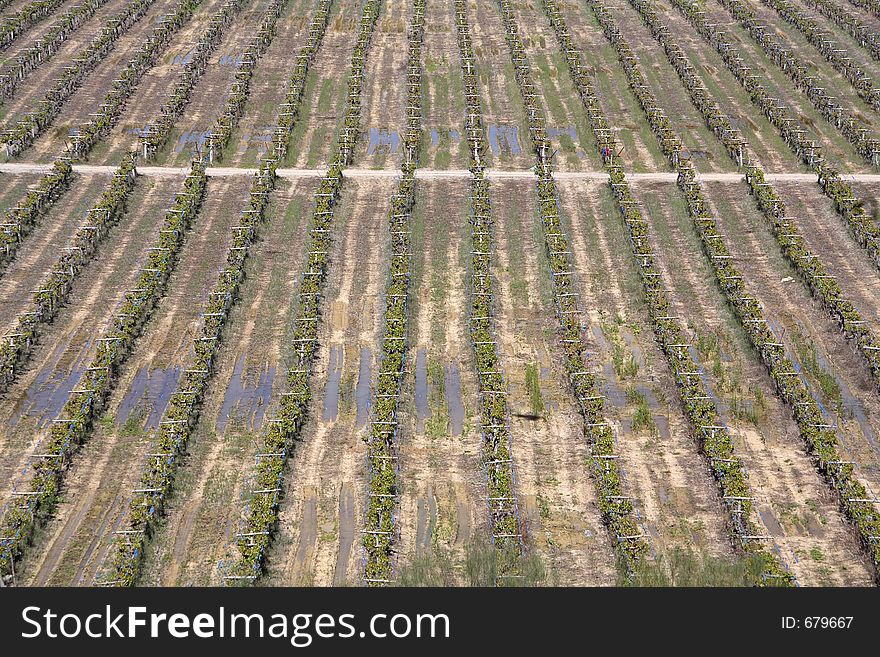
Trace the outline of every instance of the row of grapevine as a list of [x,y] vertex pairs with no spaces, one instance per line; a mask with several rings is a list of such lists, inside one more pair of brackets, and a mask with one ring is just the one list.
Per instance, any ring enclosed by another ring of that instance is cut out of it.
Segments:
[[847,10],[834,0],[806,0],[807,4],[816,9],[847,32],[876,60],[880,60],[880,36],[855,15]]
[[823,29],[817,20],[801,11],[797,6],[788,0],[761,0],[764,4],[772,8],[781,17],[803,35],[807,40],[826,60],[836,70],[846,78],[859,97],[866,101],[874,110],[880,110],[880,91],[863,69],[854,62],[841,43],[837,42],[829,31]]
[[8,64],[0,73],[0,101],[10,97],[21,82],[25,80],[29,73],[53,57],[64,43],[109,0],[86,0],[86,2],[71,8],[55,23],[45,35],[31,46],[18,53],[14,61]]
[[409,317],[407,311],[412,258],[410,224],[412,210],[416,201],[415,180],[422,129],[422,48],[426,0],[413,0],[413,12],[408,32],[406,113],[407,123],[404,134],[402,172],[397,189],[392,195],[388,218],[392,248],[389,278],[385,294],[386,305],[375,404],[367,438],[368,448],[369,486],[363,543],[365,553],[364,580],[368,586],[385,585],[391,581],[396,533],[395,515],[398,490],[397,466],[398,422],[398,409],[406,356]]
[[0,51],[4,50],[10,46],[15,39],[48,16],[63,4],[65,0],[35,0],[26,4],[14,14],[3,18],[0,28]]
[[531,69],[517,25],[511,0],[499,0],[507,42],[514,67],[516,80],[527,112],[530,139],[536,156],[537,190],[540,216],[550,271],[566,371],[585,423],[585,432],[598,491],[599,506],[603,520],[608,527],[624,569],[630,573],[635,571],[648,548],[645,537],[638,524],[631,499],[623,494],[620,470],[615,452],[615,437],[611,424],[604,418],[605,400],[600,387],[600,376],[587,369],[589,351],[583,333],[575,275],[568,238],[562,224],[551,159],[553,148],[546,130],[546,120],[538,99],[541,93],[532,80]]
[[[6,387],[17,375],[19,366],[30,352],[33,340],[42,326],[50,321],[69,295],[75,274],[94,256],[94,249],[107,231],[95,235],[96,239],[90,250],[84,251],[73,245],[60,256],[50,280],[64,280],[64,285],[52,286],[52,296],[43,298],[40,294],[35,295],[34,308],[20,317],[18,325],[13,332],[6,336],[7,341],[0,347],[0,390]],[[228,0],[213,17],[200,50],[199,61],[204,62],[219,43],[223,30],[231,24],[230,11],[237,11],[243,0]],[[190,69],[194,74],[186,77],[189,87],[178,87],[162,108],[163,115],[179,114],[188,100],[192,87],[198,78],[195,72],[204,71],[203,66]],[[62,193],[70,176],[70,164],[63,158],[62,162],[65,179],[61,181],[57,163],[47,178],[51,177],[54,184],[47,187],[55,193],[54,201]],[[137,151],[133,151],[125,157],[116,172],[116,176],[123,176],[137,164]],[[165,123],[154,133],[158,144],[163,142],[170,132],[173,123]],[[126,188],[118,203],[122,208],[131,188]],[[28,216],[32,222],[38,212],[36,207]],[[76,269],[68,265],[74,257],[76,262]],[[37,198],[43,201],[49,197],[45,194]],[[121,215],[114,215],[112,223],[117,221]],[[91,231],[88,223],[82,230]],[[101,212],[98,207],[91,212]]]
[[[238,225],[233,228],[232,242],[227,252],[226,267],[222,270],[204,311],[201,335],[194,340],[192,363],[184,372],[164,414],[155,437],[152,450],[140,476],[139,486],[129,503],[124,529],[116,531],[107,562],[108,571],[99,583],[116,586],[132,586],[139,577],[146,542],[164,512],[166,498],[173,489],[175,474],[189,437],[197,423],[202,400],[213,373],[214,360],[220,348],[223,327],[237,298],[240,284],[244,276],[244,264],[261,225],[277,180],[276,170],[289,145],[290,126],[282,132],[276,131],[273,142],[279,158],[264,158],[250,188],[250,199],[245,209],[241,211]],[[319,0],[311,20],[308,42],[301,48],[289,83],[286,102],[296,112],[301,102],[309,66],[321,43],[328,21],[332,0]]]
[[[834,427],[827,422],[819,406],[792,360],[787,356],[785,346],[764,317],[761,303],[747,288],[743,277],[736,266],[703,192],[698,173],[690,161],[672,157],[683,150],[681,142],[670,126],[668,118],[640,76],[630,83],[655,133],[662,133],[664,138],[658,140],[664,153],[677,169],[677,183],[685,197],[688,209],[717,282],[742,327],[769,372],[781,400],[790,406],[801,435],[819,470],[837,495],[844,514],[856,530],[880,581],[880,543],[875,539],[880,533],[880,516],[864,486],[854,475],[855,463],[842,460]],[[589,0],[591,7],[604,25],[604,31],[612,41],[620,39],[620,32],[600,0]],[[625,47],[624,68],[635,71],[638,61],[632,51]]]
[[[866,162],[880,167],[880,141],[866,121],[850,112],[821,86],[819,78],[809,69],[800,63],[800,59],[765,25],[758,21],[751,9],[741,0],[719,0],[779,69],[784,72],[799,90],[803,92],[826,121],[837,129],[853,146]],[[702,15],[701,5],[695,0],[671,0],[675,6]]]
[[[745,179],[759,209],[770,224],[783,255],[797,270],[805,286],[825,307],[864,359],[875,382],[880,386],[880,344],[871,328],[817,255],[811,252],[796,225],[787,218],[785,204],[773,187],[766,179],[765,172],[756,159],[750,157],[745,165],[746,173]],[[742,154],[746,141],[714,100],[685,54],[658,17],[651,0],[629,0],[631,5],[637,10],[653,35],[663,47],[665,54],[687,90],[694,106],[702,115],[706,123],[732,157],[742,165]]]
[[[106,22],[99,33],[86,47],[81,55],[76,58],[71,66],[65,67],[53,85],[37,103],[37,109],[29,112],[0,134],[0,141],[4,146],[8,157],[14,157],[29,147],[51,124],[60,112],[65,102],[80,86],[84,80],[115,48],[119,39],[127,33],[128,29],[141,20],[156,0],[135,0]],[[162,31],[161,27],[154,30],[154,35]]]
[[694,6],[679,0],[671,0],[683,13],[703,39],[717,50],[728,69],[747,92],[750,99],[776,128],[789,148],[809,166],[818,175],[818,183],[823,192],[832,202],[836,211],[844,221],[851,235],[872,259],[876,267],[880,270],[880,228],[873,216],[865,210],[864,203],[855,190],[821,154],[821,149],[797,120],[794,112],[768,93],[759,78],[740,56],[734,42],[727,40],[717,26],[708,22],[703,13]]
[[[94,146],[104,137],[123,111],[138,82],[151,66],[155,64],[174,32],[181,27],[200,0],[182,0],[172,18],[155,31],[123,70],[99,107],[99,113],[78,128],[73,146],[67,148],[55,162],[52,171],[44,176],[33,190],[29,191],[23,200],[6,212],[0,232],[0,271],[14,258],[21,243],[37,223],[69,187],[72,174],[70,160],[85,158]],[[159,111],[162,115],[179,116],[189,99],[193,87],[204,70],[204,66],[186,66],[183,72],[188,86],[178,85]],[[232,7],[238,7],[238,0],[228,0],[212,18],[211,27]],[[165,140],[170,132],[171,124],[167,121],[153,134],[157,144]],[[207,50],[199,48],[200,57],[192,60],[203,61],[219,43],[219,38],[206,46]],[[165,44],[159,47],[152,42],[155,37],[157,44]],[[224,29],[228,24],[221,20]]]
[[[330,263],[334,212],[343,184],[342,169],[351,162],[360,132],[363,87],[367,54],[381,7],[381,1],[369,0],[363,7],[347,80],[347,101],[330,166],[315,195],[315,205],[307,246],[308,258],[301,276],[299,299],[291,342],[291,363],[286,374],[284,391],[274,415],[261,438],[253,475],[254,488],[247,492],[235,545],[238,554],[222,561],[220,567],[225,583],[250,584],[264,573],[266,556],[278,521],[285,466],[307,417],[311,399],[310,382],[317,347],[322,294]],[[287,103],[282,105],[285,135],[290,133],[299,102],[289,97]]]
[[459,52],[465,99],[465,135],[469,146],[470,160],[469,169],[472,175],[470,201],[471,209],[470,318],[470,334],[480,393],[481,452],[486,474],[488,507],[492,531],[492,540],[499,558],[499,574],[502,578],[517,575],[513,558],[522,553],[522,534],[517,502],[515,474],[510,441],[510,422],[508,401],[503,369],[496,337],[494,312],[496,304],[492,272],[493,238],[494,228],[491,205],[490,182],[485,173],[487,146],[476,62],[470,34],[466,0],[456,0],[455,9]]
[[[21,504],[17,499],[4,516],[0,528],[3,538],[0,556],[0,574],[11,569],[12,561],[21,555],[35,526],[52,515],[56,507],[64,472],[78,448],[87,439],[93,425],[114,385],[116,376],[157,302],[161,298],[182,246],[185,234],[203,199],[207,180],[204,165],[195,163],[183,186],[183,192],[175,195],[171,206],[166,212],[163,227],[133,288],[127,291],[106,335],[99,339],[96,354],[60,412],[61,419],[53,422],[47,442],[39,448],[40,454],[32,468],[34,475],[28,484],[28,493]],[[123,210],[119,208],[125,187],[131,187],[134,175],[134,163],[131,155],[127,161],[128,176],[123,179],[115,179],[109,191],[118,190],[114,205],[98,206],[104,212],[96,215],[94,230],[85,231],[85,240],[106,231],[106,221],[101,221],[102,217],[118,216]]]
[[[666,358],[679,390],[682,406],[719,489],[736,547],[762,558],[764,565],[761,580],[755,584],[770,585],[793,583],[793,578],[776,555],[763,545],[759,525],[755,520],[753,500],[745,466],[737,454],[733,439],[703,378],[699,362],[694,357],[687,341],[687,333],[680,319],[672,316],[673,302],[662,278],[652,243],[650,229],[628,184],[623,166],[614,162],[613,154],[618,152],[618,145],[590,81],[584,59],[572,39],[556,0],[544,0],[544,8],[556,35],[558,44],[565,55],[568,68],[588,115],[605,168],[609,175],[609,185],[630,238],[630,246],[639,269],[645,301],[658,346]],[[621,58],[631,53],[618,33],[614,43]],[[632,87],[644,84],[644,80],[627,72]],[[606,27],[608,15],[598,6],[600,25]],[[669,126],[662,125],[660,132],[665,135]]]

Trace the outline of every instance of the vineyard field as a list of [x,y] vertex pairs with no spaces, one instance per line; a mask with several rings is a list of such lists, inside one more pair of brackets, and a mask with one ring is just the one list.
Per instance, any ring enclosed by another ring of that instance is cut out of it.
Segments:
[[875,586],[880,580],[880,0],[90,0],[61,2],[44,17],[39,0],[13,0],[0,6],[0,513],[0,584],[18,586],[616,586],[677,581],[669,565],[686,553],[702,566],[698,585]]

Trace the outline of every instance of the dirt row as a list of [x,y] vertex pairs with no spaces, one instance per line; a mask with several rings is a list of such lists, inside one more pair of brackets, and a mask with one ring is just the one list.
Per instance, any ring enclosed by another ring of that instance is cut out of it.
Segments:
[[[838,165],[842,170],[858,172],[871,170],[845,138],[817,112],[806,96],[795,88],[789,79],[764,53],[721,5],[714,1],[706,3],[706,16],[709,21],[727,25],[726,35],[733,40],[746,63],[756,71],[768,92],[783,101],[794,113],[796,117],[820,143],[827,158]],[[748,119],[757,124],[757,112],[713,48],[708,46],[679,10],[673,8],[668,0],[659,0],[655,3],[659,11],[663,10],[663,18],[672,33],[678,36],[679,45],[687,51],[693,62],[708,63],[711,67],[710,74],[717,79],[722,77],[730,80],[735,91],[731,99],[741,111],[733,116],[748,126]],[[782,143],[777,150],[791,152]],[[815,63],[819,66],[821,57],[817,57]],[[778,26],[783,22],[773,21]],[[770,167],[769,161],[764,164]]]
[[[781,334],[789,349],[809,373],[814,358],[817,366],[828,370],[833,380],[822,386],[818,368],[811,372],[814,391],[834,421],[843,432],[842,440],[850,455],[861,467],[860,473],[873,490],[880,490],[880,452],[876,437],[880,424],[880,399],[866,366],[845,339],[836,324],[818,302],[814,301],[798,278],[795,269],[784,260],[766,221],[747,197],[744,183],[738,190],[709,183],[706,187],[733,256],[740,262],[745,281],[762,302],[768,319]],[[846,295],[852,290],[865,308],[866,316],[876,330],[878,302],[876,274],[870,277],[874,289],[843,272],[840,282]],[[824,262],[827,256],[826,251],[816,251]],[[808,216],[810,206],[806,205],[802,209]]]
[[[307,0],[294,0],[286,14],[277,23],[275,36],[256,68],[250,84],[250,91],[243,115],[223,155],[223,162],[228,166],[256,166],[258,160],[265,152],[277,122],[278,106],[285,98],[293,63],[292,54],[303,45],[307,36],[308,24],[314,9],[314,3]],[[340,11],[350,11],[350,2],[337,2],[331,15],[331,21],[315,63],[320,62],[322,55],[331,43],[335,25],[338,30]],[[306,88],[306,102],[312,97],[309,83],[317,70],[313,64]],[[297,129],[302,129],[307,115],[302,110]]]
[[198,427],[192,437],[162,529],[148,547],[143,582],[149,585],[219,584],[217,565],[232,544],[232,533],[236,529],[245,477],[253,465],[257,437],[283,384],[287,353],[286,337],[291,325],[291,307],[299,282],[297,274],[303,261],[308,213],[314,182],[301,181],[282,185],[274,194],[273,209],[249,260],[239,299],[229,318],[214,378],[203,403]]
[[[544,254],[543,239],[537,219],[535,189],[528,181],[493,183],[493,199],[497,217],[497,245],[496,276],[499,282],[498,321],[499,345],[510,389],[513,455],[518,474],[518,492],[530,542],[547,563],[551,582],[568,585],[607,585],[615,583],[614,557],[609,536],[601,521],[581,419],[570,394],[557,338],[556,319],[548,310],[552,305],[548,266]],[[538,370],[543,410],[533,408],[526,382],[526,370],[530,365]],[[592,368],[603,369],[607,354],[596,353]],[[654,526],[656,516],[646,519]],[[637,506],[643,509],[641,495]],[[633,483],[627,476],[627,486]]]
[[534,162],[528,142],[527,125],[524,109],[516,83],[507,45],[505,41],[500,15],[495,2],[482,2],[468,1],[468,17],[483,103],[483,121],[488,131],[490,167],[501,169],[518,169],[529,168]]
[[[526,2],[516,7],[516,18],[532,67],[533,78],[539,87],[549,130],[559,149],[554,162],[560,171],[602,168],[586,112],[574,86],[563,54],[559,49],[555,35],[540,2]],[[654,146],[649,126],[641,117],[616,57],[587,8],[579,5],[577,12],[571,12],[569,27],[572,33],[583,40],[577,42],[597,90],[610,106],[623,111],[619,121],[614,121],[623,149],[622,158],[634,170],[663,170],[667,168],[662,156]],[[707,141],[697,122],[692,122],[696,147],[701,146]]]
[[402,141],[406,126],[405,106],[406,102],[406,79],[407,31],[410,21],[412,3],[408,0],[385,0],[370,47],[370,55],[366,61],[365,80],[362,103],[363,120],[360,128],[366,134],[354,156],[362,167],[379,169],[397,165],[402,148]]
[[[850,110],[863,119],[876,130],[880,116],[868,103],[859,97],[846,77],[835,69],[798,29],[786,21],[777,11],[760,0],[748,0],[747,4],[755,14],[756,18],[764,24],[773,26],[773,30],[783,43],[792,51],[798,54],[801,63],[819,75],[824,82],[829,94],[839,99],[844,99]],[[821,27],[831,33],[833,39],[848,52],[840,54],[851,59],[853,64],[858,66],[876,81],[880,80],[880,68],[875,60],[834,23],[826,19],[819,11],[807,8],[796,1],[795,6],[806,16],[815,18]],[[847,1],[847,9],[851,5]]]
[[403,385],[400,466],[401,475],[399,565],[405,569],[418,554],[451,555],[458,567],[464,562],[468,544],[479,538],[487,540],[489,529],[480,445],[477,387],[470,352],[468,329],[467,268],[469,263],[468,184],[464,181],[419,181],[418,200],[413,219],[414,238],[420,242],[413,264],[410,311],[411,323],[407,370]]
[[[875,81],[880,80],[880,65],[847,31],[814,7],[812,2],[808,2],[804,0],[792,0],[793,5],[806,15],[814,19],[820,28],[831,34],[840,46],[847,49],[847,56],[853,57],[854,61]],[[876,33],[880,33],[880,19],[856,4],[847,2],[846,9],[847,13],[855,18],[868,28]]]

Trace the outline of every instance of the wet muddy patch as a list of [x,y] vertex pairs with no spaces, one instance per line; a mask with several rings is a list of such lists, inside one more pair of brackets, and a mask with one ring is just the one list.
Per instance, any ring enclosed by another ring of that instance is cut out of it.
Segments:
[[334,421],[338,415],[340,391],[340,384],[342,375],[343,359],[344,353],[341,347],[337,346],[331,346],[330,351],[327,374],[327,379],[324,390],[324,395],[322,411],[322,419],[326,422]]
[[400,137],[398,131],[393,129],[370,127],[368,131],[369,140],[367,150],[367,155],[380,154],[393,154],[397,152],[400,144]]
[[562,127],[548,127],[547,130],[548,137],[556,142],[562,151],[573,153],[580,159],[587,157],[585,151],[579,146],[579,142],[576,128],[573,124]]
[[264,364],[255,377],[252,373],[244,371],[245,356],[241,355],[236,362],[232,377],[227,387],[222,407],[216,423],[216,429],[218,433],[223,434],[230,420],[234,419],[241,422],[242,426],[250,430],[257,430],[261,427],[271,395],[277,368]]
[[243,61],[243,53],[231,53],[226,53],[220,56],[219,60],[219,64],[222,66],[238,67]]
[[182,66],[189,64],[193,57],[196,49],[191,49],[184,53],[175,55],[172,60],[172,64]]
[[254,131],[250,133],[246,133],[242,135],[241,140],[242,148],[245,150],[252,147],[257,149],[258,156],[268,151],[273,138],[274,126],[265,125],[256,127]]
[[417,427],[417,433],[424,433],[426,420],[429,414],[428,382],[427,365],[427,356],[425,348],[419,348],[417,352],[416,361],[415,388],[415,399]]
[[444,385],[449,422],[449,433],[454,436],[460,436],[463,431],[465,416],[465,410],[462,402],[460,374],[458,364],[454,362],[448,362],[444,369]]
[[153,429],[157,427],[166,408],[177,386],[182,369],[178,366],[167,368],[149,368],[145,366],[138,370],[116,413],[115,421],[118,426],[122,426],[130,417],[145,416],[146,420],[145,429]]
[[430,550],[437,517],[437,504],[433,494],[432,486],[428,485],[425,497],[418,499],[417,506],[416,549],[417,552],[422,552]]
[[348,565],[356,532],[355,506],[352,485],[346,482],[342,484],[339,499],[339,547],[333,579],[333,586],[341,586],[346,585]]
[[369,417],[371,401],[372,361],[373,361],[372,350],[368,347],[362,347],[360,351],[360,359],[358,377],[355,391],[356,403],[356,428],[363,428],[366,424]]
[[503,155],[520,154],[522,150],[519,138],[518,126],[506,124],[489,124],[489,145],[491,150],[494,155]]
[[51,362],[37,374],[36,378],[28,387],[21,398],[14,403],[9,426],[14,426],[26,415],[36,419],[36,428],[42,429],[52,420],[57,418],[68,398],[71,390],[75,389],[87,366],[86,359],[93,341],[90,339],[72,353],[69,344],[58,345],[53,353]]
[[191,150],[195,149],[202,150],[206,142],[211,131],[209,130],[198,130],[194,129],[185,131],[179,136],[174,149],[176,153],[181,153],[186,149]]
[[455,144],[459,143],[461,139],[461,135],[459,131],[454,129],[439,129],[435,128],[430,130],[431,142],[431,146],[435,148],[439,147],[442,141],[448,141]]

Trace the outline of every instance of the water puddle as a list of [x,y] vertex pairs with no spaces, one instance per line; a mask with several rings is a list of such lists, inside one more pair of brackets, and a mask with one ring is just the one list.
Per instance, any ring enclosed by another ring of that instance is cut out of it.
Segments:
[[334,586],[342,586],[346,584],[348,566],[351,550],[355,536],[355,507],[352,486],[346,481],[341,488],[339,500],[339,547],[333,581]]
[[210,130],[189,130],[181,134],[175,147],[175,152],[180,153],[186,148],[195,146],[201,149],[207,140]]
[[594,323],[591,327],[591,332],[601,351],[611,351],[611,347],[607,339],[604,334],[599,325]]
[[370,398],[371,382],[372,350],[368,347],[362,347],[360,351],[360,361],[358,378],[355,392],[357,409],[356,416],[356,428],[361,428],[365,426],[369,417],[371,397]]
[[157,428],[170,399],[177,387],[181,372],[181,367],[149,369],[145,366],[138,370],[132,382],[117,411],[115,420],[117,425],[123,425],[134,412],[139,411],[147,415],[146,428],[150,430]]
[[399,146],[400,138],[399,134],[396,130],[390,129],[381,129],[371,127],[369,130],[369,143],[367,151],[367,155],[378,154],[393,154],[397,152]]
[[574,125],[570,125],[566,127],[547,128],[546,131],[549,138],[557,138],[563,135],[568,135],[573,141],[577,142],[577,133]]
[[520,154],[522,150],[519,142],[518,133],[518,127],[514,125],[494,124],[489,124],[489,143],[492,153],[496,155],[503,154]]
[[[151,124],[147,124],[141,127],[128,128],[125,132],[130,135],[139,137],[140,138],[147,136]],[[71,136],[75,136],[73,134],[74,130],[72,128],[71,132]],[[76,133],[79,133],[79,128],[75,129]]]
[[85,360],[93,340],[89,338],[72,356],[70,365],[66,367],[62,364],[71,347],[67,344],[59,345],[53,354],[51,364],[41,370],[33,382],[24,393],[24,397],[16,403],[10,421],[10,426],[15,426],[24,415],[36,418],[36,429],[42,429],[52,420],[57,418],[68,398],[71,390],[75,389],[86,367]]
[[420,552],[429,550],[431,546],[431,542],[437,517],[437,505],[430,484],[425,498],[419,498],[417,506],[417,515],[416,550]]
[[776,536],[784,536],[785,533],[781,525],[772,510],[768,507],[758,509],[758,513],[763,523],[771,535]]
[[417,352],[416,363],[415,388],[415,401],[417,417],[417,433],[424,433],[426,420],[429,412],[428,389],[426,358],[426,348],[419,348]]
[[342,356],[341,349],[337,346],[331,347],[328,366],[328,376],[325,388],[324,395],[322,418],[325,422],[335,420],[338,414],[339,394],[340,384],[342,373]]
[[26,415],[38,418],[36,428],[43,428],[51,420],[57,418],[67,400],[69,393],[74,387],[83,373],[83,369],[77,369],[69,373],[48,371],[40,374],[38,378],[27,391],[25,400],[16,409],[10,422],[11,426],[15,426],[22,416]]
[[182,55],[175,55],[172,63],[176,65],[185,65],[189,63],[194,55],[194,49],[192,49],[186,53]]
[[459,368],[457,363],[452,362],[445,365],[444,372],[444,384],[449,420],[450,433],[454,436],[460,436],[463,430],[465,411],[462,403],[461,394],[461,388]]
[[439,146],[441,137],[448,137],[452,143],[458,144],[461,139],[461,135],[459,131],[452,129],[431,129],[430,133],[431,135],[431,145],[435,148]]
[[259,154],[267,151],[273,139],[274,126],[260,126],[252,133],[247,133],[242,136],[242,141],[245,149],[255,145]]
[[681,152],[681,158],[684,160],[705,160],[709,159],[709,155],[708,151],[702,150],[686,150]]
[[219,59],[219,64],[225,66],[233,66],[237,67],[242,63],[243,59],[243,55],[240,53],[229,53],[222,55]]
[[647,385],[642,384],[637,387],[638,392],[644,396],[647,404],[658,430],[659,435],[665,440],[669,440],[671,436],[668,416],[663,413],[663,410],[652,389]]
[[258,430],[262,423],[268,402],[271,396],[276,369],[265,363],[255,381],[244,370],[245,355],[241,355],[237,360],[232,377],[228,385],[224,398],[224,402],[217,420],[216,429],[218,433],[223,434],[230,420],[236,418],[242,422],[243,426],[250,430]]

